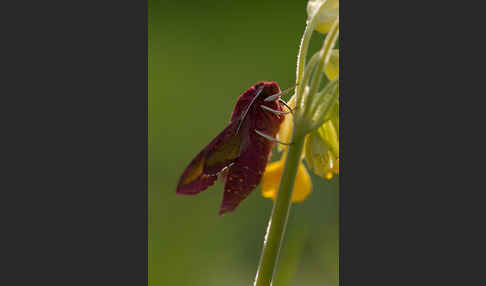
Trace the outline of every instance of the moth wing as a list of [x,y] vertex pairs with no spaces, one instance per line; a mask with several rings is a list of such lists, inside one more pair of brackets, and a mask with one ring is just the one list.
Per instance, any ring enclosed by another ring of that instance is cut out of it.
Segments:
[[196,194],[206,189],[210,186],[214,184],[220,172],[236,160],[239,156],[242,143],[242,137],[235,132],[237,127],[237,121],[231,123],[210,142],[191,162],[184,171],[179,181],[177,189],[177,194]]
[[204,170],[205,173],[210,174],[215,174],[219,173],[223,169],[235,161],[240,155],[243,141],[243,137],[240,133],[236,135],[236,130],[239,122],[232,122],[229,126],[214,139],[209,145],[212,145],[211,148],[208,148]]
[[253,142],[241,155],[235,163],[229,167],[228,171],[225,178],[225,182],[223,199],[219,213],[220,215],[234,210],[253,190],[260,182],[267,163],[268,161],[273,143],[257,143]]
[[[237,161],[229,167],[225,179],[225,183],[223,199],[219,213],[221,215],[228,212],[232,212],[258,185],[261,181],[265,169],[271,154],[271,151],[275,143],[270,141],[255,133],[254,130],[259,130],[268,135],[275,137],[285,116],[281,115],[271,114],[259,108],[254,108],[245,121],[243,129],[248,136],[248,140],[245,144],[243,149]],[[270,102],[265,105],[277,110],[282,111],[283,109],[278,102]]]

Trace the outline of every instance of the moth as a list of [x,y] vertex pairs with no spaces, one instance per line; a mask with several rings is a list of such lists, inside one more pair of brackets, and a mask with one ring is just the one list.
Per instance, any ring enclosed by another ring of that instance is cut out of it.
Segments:
[[258,82],[239,96],[232,112],[228,126],[213,139],[190,163],[184,171],[178,183],[177,194],[188,195],[194,195],[199,193],[215,183],[218,177],[224,182],[224,191],[222,203],[218,215],[233,211],[257,186],[260,182],[264,171],[270,157],[272,148],[276,142],[285,144],[274,139],[285,116],[291,111],[284,111],[284,106],[291,110],[280,97],[282,94],[277,82]]

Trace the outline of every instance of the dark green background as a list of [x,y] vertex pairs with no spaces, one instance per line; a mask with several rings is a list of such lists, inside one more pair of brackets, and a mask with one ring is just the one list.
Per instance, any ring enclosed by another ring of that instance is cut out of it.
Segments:
[[[222,184],[218,183],[197,196],[176,196],[175,189],[180,174],[193,157],[227,124],[236,99],[246,89],[259,80],[277,81],[283,90],[295,83],[296,58],[306,19],[306,1],[149,1],[149,198],[149,285],[250,285],[255,276],[266,227],[273,201],[261,197],[259,187],[232,213],[221,217],[217,215],[222,198]],[[305,202],[293,205],[282,256],[279,279],[275,285],[338,285],[338,178],[327,181],[313,175],[313,192]],[[316,37],[312,42],[319,45],[322,38]]]

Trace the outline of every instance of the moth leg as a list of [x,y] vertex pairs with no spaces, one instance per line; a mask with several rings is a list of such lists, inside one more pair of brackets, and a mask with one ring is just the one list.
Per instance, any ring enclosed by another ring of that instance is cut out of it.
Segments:
[[293,113],[293,109],[282,99],[280,97],[279,102],[280,102],[290,110],[290,113]]
[[274,100],[278,98],[280,96],[281,96],[282,93],[279,93],[272,95],[264,99],[265,102],[269,102]]
[[257,130],[254,130],[257,134],[265,138],[266,139],[271,141],[274,142],[285,145],[290,145],[293,143],[288,143],[282,142],[262,132]]
[[292,112],[288,112],[276,110],[264,105],[260,105],[261,108],[271,112],[275,114],[282,115],[291,113]]
[[270,96],[264,99],[265,103],[266,102],[272,101],[285,94],[286,94],[292,90],[298,85],[296,83],[296,85],[278,93]]

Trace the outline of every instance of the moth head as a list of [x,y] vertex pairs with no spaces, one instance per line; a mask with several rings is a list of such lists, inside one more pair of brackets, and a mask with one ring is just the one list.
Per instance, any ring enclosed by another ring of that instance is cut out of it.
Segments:
[[282,92],[276,83],[277,82],[264,82],[260,85],[257,85],[257,89],[259,87],[261,88],[263,84],[263,90],[261,95],[265,102],[275,101],[279,101],[281,96],[293,90],[297,85],[294,86],[287,89],[283,91]]
[[275,82],[261,82],[257,84],[256,83],[255,87],[257,91],[261,90],[261,92],[259,95],[260,98],[267,102],[270,101],[275,101],[279,99],[281,94],[280,89],[277,83]]

